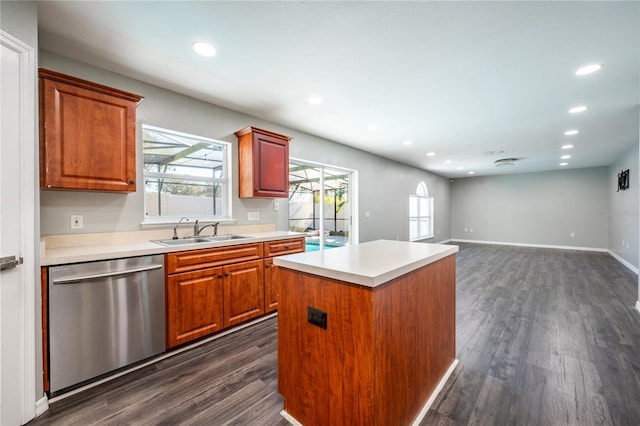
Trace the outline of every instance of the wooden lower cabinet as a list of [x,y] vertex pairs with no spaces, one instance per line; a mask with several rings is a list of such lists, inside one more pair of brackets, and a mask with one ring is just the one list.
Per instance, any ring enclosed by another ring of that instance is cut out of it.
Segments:
[[223,273],[224,277],[223,284],[223,298],[224,302],[223,317],[223,325],[225,328],[241,323],[258,316],[264,314],[264,295],[263,272],[263,260],[258,260],[223,266]]
[[273,263],[273,256],[304,251],[304,238],[264,242],[264,250],[270,256],[263,258],[263,243],[255,243],[171,253],[166,255],[166,302],[167,348],[173,348],[213,333],[242,323],[278,309],[278,291],[277,268]]
[[275,272],[277,267],[273,263],[273,258],[264,259],[264,295],[265,314],[277,310],[278,304],[278,284]]
[[167,344],[169,348],[181,345],[195,339],[212,333],[223,328],[223,267],[218,267],[190,272],[176,274],[167,276],[167,296],[166,300],[167,322]]

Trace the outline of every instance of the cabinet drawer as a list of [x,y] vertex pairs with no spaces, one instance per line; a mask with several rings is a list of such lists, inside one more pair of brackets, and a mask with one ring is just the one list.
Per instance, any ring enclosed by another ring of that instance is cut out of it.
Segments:
[[168,274],[184,272],[224,265],[233,263],[261,259],[263,256],[263,247],[262,243],[256,243],[207,249],[196,250],[173,253],[167,255],[166,269]]
[[276,256],[295,253],[301,252],[305,252],[305,237],[300,238],[283,240],[269,241],[264,243],[264,257]]

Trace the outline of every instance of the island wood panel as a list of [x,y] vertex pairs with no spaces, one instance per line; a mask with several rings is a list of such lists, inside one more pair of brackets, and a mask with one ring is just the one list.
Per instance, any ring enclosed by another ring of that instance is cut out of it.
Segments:
[[374,289],[373,293],[374,319],[374,348],[379,351],[374,358],[374,416],[376,425],[407,425],[412,423],[454,360],[456,352],[455,341],[455,255],[452,255]]
[[208,249],[201,249],[171,253],[166,256],[166,265],[167,273],[169,274],[219,266],[231,263],[262,259],[263,257],[263,243],[246,244],[220,247]]
[[[284,409],[297,420],[306,426],[321,425],[371,425],[373,420],[373,361],[371,354],[373,349],[372,308],[372,293],[370,289],[279,267],[275,270],[280,284],[278,324],[278,391],[284,398]],[[327,313],[327,330],[307,323],[307,309],[310,305]]]
[[180,345],[222,329],[223,325],[223,307],[222,266],[203,270],[172,275],[167,276],[166,296],[167,344],[169,348]]
[[[334,424],[347,425],[409,425],[417,416],[455,358],[455,254],[374,288],[360,286],[280,267],[276,268],[280,283],[278,327],[278,389],[284,400],[284,410],[305,426]],[[310,306],[327,312],[327,330],[308,324],[306,309]]]

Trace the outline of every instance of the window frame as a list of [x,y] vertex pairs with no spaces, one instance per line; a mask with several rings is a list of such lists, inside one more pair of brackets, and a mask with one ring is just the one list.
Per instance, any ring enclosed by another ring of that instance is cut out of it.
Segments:
[[[434,199],[428,195],[428,189],[425,183],[421,180],[416,189],[416,193],[409,196],[409,241],[417,241],[432,238],[434,238]],[[420,234],[420,221],[428,219],[429,227],[428,225],[427,234]],[[414,236],[411,231],[413,222],[416,222],[416,225],[418,234]],[[412,205],[415,199],[417,215],[411,215]],[[426,212],[421,212],[421,200],[426,200]]]
[[[186,216],[191,221],[198,220],[202,222],[234,222],[232,205],[233,197],[232,191],[233,187],[232,152],[232,143],[203,136],[173,130],[151,125],[143,124],[141,127],[141,132],[147,129],[153,131],[160,132],[176,136],[199,140],[223,146],[222,165],[222,178],[196,177],[190,175],[172,174],[157,172],[147,172],[145,168],[144,155],[144,141],[141,135],[142,168],[143,186],[142,184],[143,200],[143,217],[142,226],[150,226],[176,223],[182,216]],[[192,180],[199,180],[207,183],[214,182],[224,185],[223,192],[223,202],[225,206],[224,214],[220,216],[197,214],[187,214],[160,216],[147,216],[147,199],[146,182],[147,178],[187,179]]]

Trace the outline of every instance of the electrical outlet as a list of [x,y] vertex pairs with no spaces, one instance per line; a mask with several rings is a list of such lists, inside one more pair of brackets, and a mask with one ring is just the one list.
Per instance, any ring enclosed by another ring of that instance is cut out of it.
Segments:
[[248,212],[248,221],[259,221],[260,219],[260,213],[258,212]]
[[71,215],[70,224],[71,229],[83,229],[83,216],[81,215]]
[[471,229],[470,227],[469,232],[472,233],[474,232],[472,227]]
[[468,228],[466,226],[464,229],[464,232],[468,232]]
[[274,200],[273,203],[273,211],[277,212],[278,210],[279,212],[279,202],[278,200]]
[[370,211],[366,210],[368,211],[365,211],[365,217],[368,218],[370,217]]
[[574,238],[575,236],[575,232],[571,232],[570,235],[571,238]]

